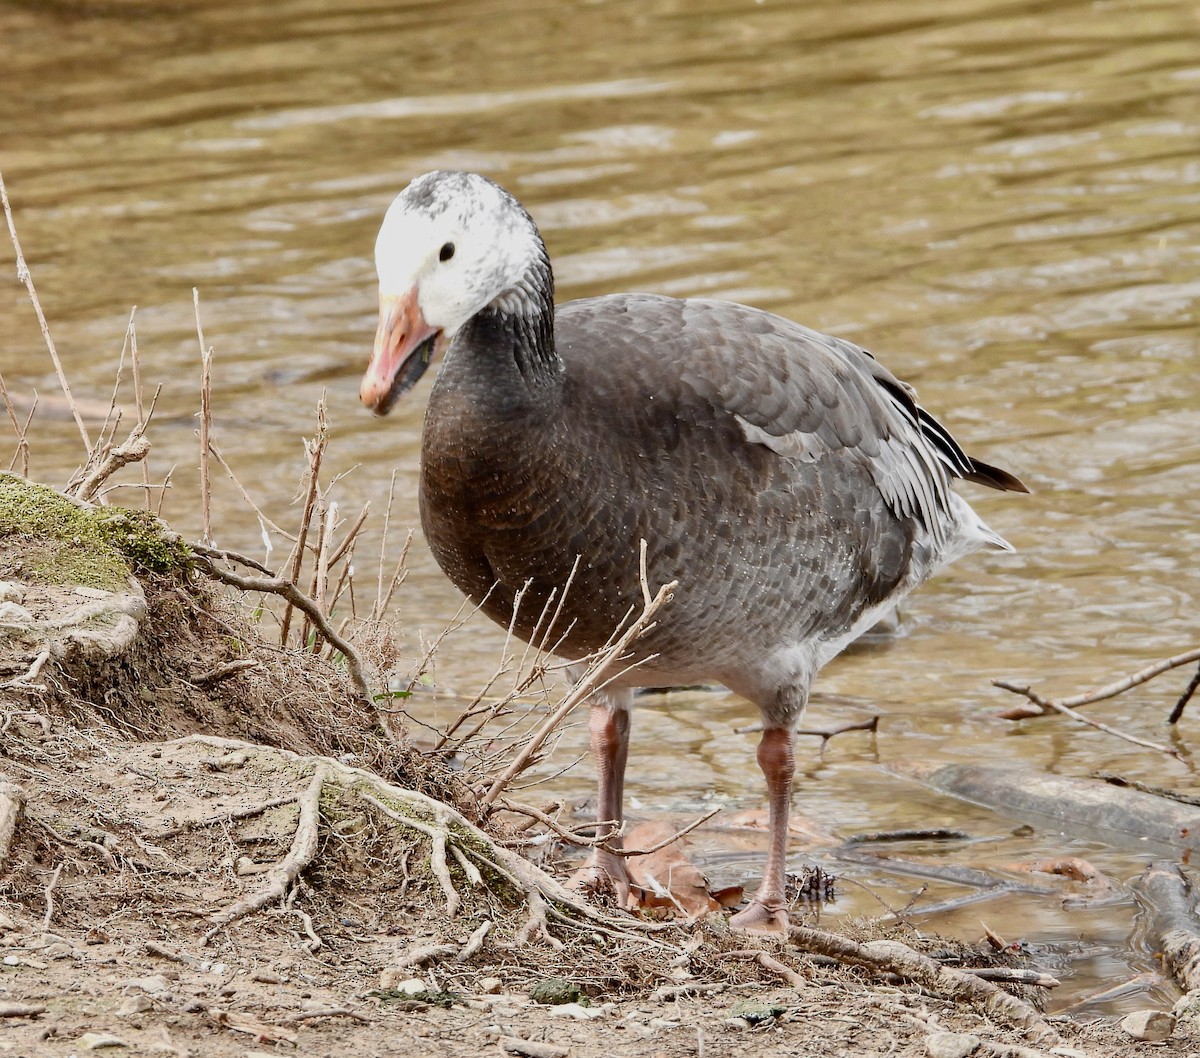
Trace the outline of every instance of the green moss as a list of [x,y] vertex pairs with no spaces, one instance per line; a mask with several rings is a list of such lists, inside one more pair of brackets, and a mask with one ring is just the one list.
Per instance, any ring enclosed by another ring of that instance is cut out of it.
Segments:
[[55,490],[0,471],[0,537],[18,538],[21,548],[21,575],[46,583],[83,586],[106,590],[120,590],[133,570],[164,572],[191,568],[190,554],[184,544],[167,539],[160,522],[150,514],[119,508],[86,508],[76,505]]
[[191,552],[182,540],[164,533],[162,522],[149,512],[109,506],[92,512],[105,539],[138,569],[159,573],[190,571],[192,567]]

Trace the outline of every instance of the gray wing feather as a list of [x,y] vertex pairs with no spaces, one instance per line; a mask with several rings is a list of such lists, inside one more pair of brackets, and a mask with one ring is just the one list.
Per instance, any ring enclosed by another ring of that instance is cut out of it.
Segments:
[[671,363],[672,370],[659,373],[660,384],[671,378],[697,398],[734,417],[745,439],[785,457],[811,463],[838,452],[862,461],[889,507],[901,518],[919,520],[937,543],[943,540],[950,526],[950,476],[962,476],[971,463],[947,431],[915,403],[913,392],[865,351],[847,341],[817,332],[776,315],[731,303],[697,299],[679,300],[648,295],[618,295],[565,304],[558,314],[569,339],[576,326],[593,337],[615,328],[626,333],[607,335],[618,345],[626,344],[628,327],[635,327],[645,354]]

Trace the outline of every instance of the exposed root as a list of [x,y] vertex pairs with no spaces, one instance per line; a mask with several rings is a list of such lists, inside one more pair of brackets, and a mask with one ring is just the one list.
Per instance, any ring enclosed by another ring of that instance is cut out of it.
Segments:
[[23,787],[10,782],[0,782],[0,870],[7,864],[14,836],[25,807],[27,796]]
[[204,940],[206,944],[229,924],[273,902],[282,900],[315,856],[319,842],[320,796],[327,777],[327,770],[324,763],[318,763],[308,788],[300,800],[300,816],[291,848],[285,858],[268,872],[267,885],[249,896],[238,901],[213,917],[214,925],[205,935]]
[[[302,810],[290,853],[269,872],[269,884],[220,913],[205,938],[206,942],[228,924],[274,901],[282,900],[315,854],[318,839],[319,805],[322,789],[332,784],[351,792],[394,823],[422,834],[430,841],[432,869],[445,898],[447,914],[452,916],[462,907],[462,898],[452,880],[447,855],[453,856],[473,885],[483,885],[483,871],[490,871],[510,884],[529,907],[529,918],[518,939],[524,944],[540,933],[552,941],[549,921],[574,929],[586,928],[590,932],[647,945],[665,946],[646,935],[675,928],[668,924],[607,915],[528,861],[497,842],[448,805],[420,793],[391,784],[378,775],[329,758],[305,757],[287,751],[214,736],[192,735],[173,743],[203,745],[223,752],[240,751],[269,755],[298,766],[314,762],[316,769],[301,802]],[[460,949],[455,945],[444,955],[457,955]]]
[[956,1001],[964,1002],[985,1015],[1002,1019],[1019,1028],[1037,1042],[1057,1044],[1059,1036],[1032,1006],[989,982],[943,965],[899,942],[882,940],[861,944],[839,935],[801,927],[791,927],[788,935],[789,941],[807,951],[831,957],[839,961],[868,967],[880,972],[897,974],[930,991]]

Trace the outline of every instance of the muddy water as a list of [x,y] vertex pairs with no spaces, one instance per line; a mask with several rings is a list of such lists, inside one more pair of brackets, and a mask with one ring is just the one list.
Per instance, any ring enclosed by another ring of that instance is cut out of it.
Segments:
[[[977,495],[978,506],[1020,553],[967,560],[926,588],[906,611],[903,636],[831,664],[809,716],[816,725],[883,712],[880,735],[853,734],[802,748],[798,808],[837,833],[952,824],[987,840],[929,852],[950,863],[999,864],[1062,851],[1085,855],[1120,881],[1136,875],[1146,858],[1035,830],[930,793],[888,770],[903,761],[1011,761],[1069,775],[1101,769],[1191,787],[1186,766],[1052,719],[1017,727],[994,717],[1007,698],[989,680],[1018,675],[1065,693],[1195,644],[1200,434],[1196,307],[1200,292],[1200,23],[1192,3],[798,2],[728,0],[549,3],[488,0],[340,5],[328,0],[115,4],[62,2],[0,4],[0,159],[29,263],[76,395],[103,411],[132,305],[147,386],[160,384],[153,463],[157,477],[175,467],[165,513],[194,535],[198,357],[191,288],[199,288],[205,339],[216,351],[216,440],[265,509],[282,519],[293,496],[316,401],[327,394],[343,510],[381,499],[397,469],[396,523],[414,525],[416,451],[426,384],[383,423],[359,409],[355,390],[374,328],[371,247],[382,209],[407,178],[433,167],[477,167],[509,185],[542,223],[564,298],[628,289],[728,297],[767,307],[864,344],[910,382],[976,454],[1017,470],[1036,490],[1032,497]],[[714,804],[746,809],[762,802],[746,705],[726,695],[690,693],[648,702],[638,713],[630,774],[635,813],[684,815]],[[1131,901],[1064,908],[1057,899],[1009,897],[936,918],[931,926],[977,938],[980,922],[1042,945],[1067,982],[1056,1003],[1083,1002],[1154,964],[1131,934]],[[78,460],[79,438],[56,404],[53,373],[23,290],[10,280],[0,294],[3,378],[21,400],[40,392],[33,472],[61,479]],[[399,607],[413,644],[443,627],[459,602],[418,542]],[[495,667],[501,633],[478,622],[456,636],[437,660],[438,683],[469,692]],[[837,911],[872,912],[914,900],[922,881],[848,866]],[[1096,710],[1107,721],[1153,738],[1185,676]],[[257,520],[221,481],[216,536],[227,547],[258,549]],[[700,842],[721,881],[755,869],[761,850],[712,830]],[[1158,986],[1141,980],[1101,1009],[1136,1005]],[[550,789],[573,796],[590,788],[580,768]],[[918,904],[962,893],[934,883]],[[454,706],[446,701],[418,707],[443,718]],[[1195,720],[1184,721],[1179,740],[1194,743]]]

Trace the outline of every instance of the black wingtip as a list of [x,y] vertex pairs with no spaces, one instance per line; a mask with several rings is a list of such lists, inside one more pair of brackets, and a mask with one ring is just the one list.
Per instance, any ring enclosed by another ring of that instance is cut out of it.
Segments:
[[1019,479],[1014,475],[1002,469],[969,457],[971,466],[973,472],[963,475],[964,479],[1002,491],[1024,493],[1028,494],[1031,490]]

